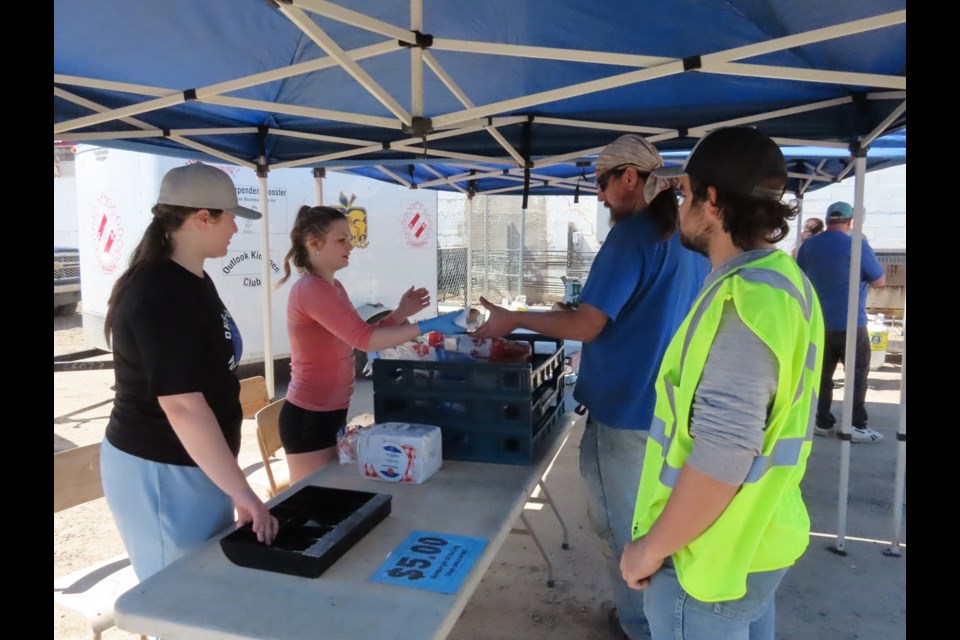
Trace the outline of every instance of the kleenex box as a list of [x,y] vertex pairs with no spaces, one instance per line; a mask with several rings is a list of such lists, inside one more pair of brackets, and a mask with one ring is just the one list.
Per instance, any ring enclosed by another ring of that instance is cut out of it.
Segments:
[[430,425],[395,422],[388,422],[373,425],[362,432],[359,437],[357,451],[358,465],[361,475],[382,481],[421,484],[440,468],[442,459],[442,448],[441,431],[439,427]]

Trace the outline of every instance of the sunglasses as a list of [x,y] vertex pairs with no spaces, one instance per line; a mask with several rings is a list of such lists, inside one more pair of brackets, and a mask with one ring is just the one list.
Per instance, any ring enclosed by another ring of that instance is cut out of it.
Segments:
[[609,169],[598,176],[596,182],[599,191],[605,191],[611,178],[616,174],[616,176],[622,175],[626,168],[634,165],[624,164]]

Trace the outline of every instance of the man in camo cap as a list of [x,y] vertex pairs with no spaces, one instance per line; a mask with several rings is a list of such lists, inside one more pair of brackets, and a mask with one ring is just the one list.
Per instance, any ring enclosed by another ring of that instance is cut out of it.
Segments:
[[582,356],[574,398],[589,412],[580,448],[580,469],[588,490],[590,518],[605,545],[606,565],[615,602],[607,611],[614,630],[633,639],[648,637],[641,593],[628,588],[620,576],[619,560],[624,544],[628,542],[647,436],[653,414],[655,397],[654,380],[664,349],[691,305],[709,269],[709,261],[682,246],[677,231],[678,202],[670,179],[656,179],[650,173],[664,164],[659,152],[642,136],[628,133],[607,145],[596,160],[598,199],[609,209],[612,228],[596,256],[576,309],[533,313],[510,311],[481,300],[491,317],[472,335],[479,337],[501,336],[522,327],[544,335],[583,342]]

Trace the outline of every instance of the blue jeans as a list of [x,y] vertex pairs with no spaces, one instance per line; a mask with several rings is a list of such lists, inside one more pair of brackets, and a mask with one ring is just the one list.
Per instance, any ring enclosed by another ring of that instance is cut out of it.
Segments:
[[631,530],[648,431],[613,428],[594,421],[588,416],[580,446],[580,470],[588,492],[588,515],[597,533],[604,542],[605,565],[608,572],[621,626],[624,632],[633,640],[649,637],[643,606],[643,593],[628,587],[621,576],[620,561],[624,545],[631,540]]
[[745,596],[736,600],[709,603],[698,600],[686,592],[679,583],[676,572],[669,559],[667,563],[652,576],[650,586],[643,590],[645,609],[650,627],[652,640],[774,640],[775,622],[775,591],[789,568],[749,574],[747,578],[747,592]]
[[216,486],[202,470],[196,467],[156,463],[121,451],[104,439],[101,448],[101,476],[106,500],[137,576],[141,582],[234,522],[234,506],[229,496]]

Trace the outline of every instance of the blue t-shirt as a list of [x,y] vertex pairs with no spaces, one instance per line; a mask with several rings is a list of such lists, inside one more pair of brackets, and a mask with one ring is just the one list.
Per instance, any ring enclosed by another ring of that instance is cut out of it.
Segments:
[[[843,231],[826,230],[805,240],[798,251],[797,262],[809,278],[816,291],[821,303],[826,331],[846,331],[846,325],[849,273],[852,245],[852,237]],[[884,270],[864,237],[862,245],[857,326],[864,327],[868,324],[865,310],[868,287],[868,283],[875,281],[884,275]]]
[[583,344],[578,380],[573,396],[576,400],[585,405],[595,419],[611,427],[649,430],[655,403],[655,380],[667,345],[690,308],[710,268],[710,263],[705,257],[683,247],[676,232],[667,240],[658,240],[656,224],[644,211],[615,224],[597,254],[581,293],[581,302],[600,309],[610,320],[593,341]]

